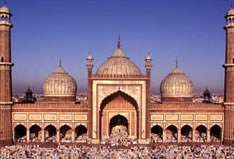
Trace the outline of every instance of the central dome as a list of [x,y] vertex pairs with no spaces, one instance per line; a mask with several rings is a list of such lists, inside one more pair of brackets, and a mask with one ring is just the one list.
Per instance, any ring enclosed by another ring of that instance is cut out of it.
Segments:
[[142,74],[141,71],[135,63],[131,61],[129,57],[128,58],[120,48],[120,40],[118,40],[118,47],[111,57],[108,58],[97,70],[96,74],[101,75],[99,74],[110,75],[138,75]]

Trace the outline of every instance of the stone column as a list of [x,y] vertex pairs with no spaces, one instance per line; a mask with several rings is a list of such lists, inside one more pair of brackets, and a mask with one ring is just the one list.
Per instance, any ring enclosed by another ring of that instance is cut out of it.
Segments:
[[13,139],[13,142],[15,142],[15,132],[13,127],[12,132],[13,137],[12,135]]
[[27,142],[30,142],[30,131],[31,130],[27,129],[26,136]]
[[210,131],[211,130],[207,129],[207,142],[210,142]]
[[196,142],[196,139],[195,136],[196,138],[195,134],[196,130],[197,129],[193,128],[192,139],[193,142]]
[[164,129],[163,131],[163,143],[165,143],[166,139],[166,133]]
[[42,132],[42,137],[41,135],[42,139],[41,142],[44,143],[45,141],[45,132],[43,127]]
[[181,142],[181,131],[179,127],[178,132],[178,137],[177,142]]
[[75,142],[75,131],[76,130],[72,129],[72,143]]
[[56,140],[58,144],[60,141],[60,131],[61,130],[57,129]]

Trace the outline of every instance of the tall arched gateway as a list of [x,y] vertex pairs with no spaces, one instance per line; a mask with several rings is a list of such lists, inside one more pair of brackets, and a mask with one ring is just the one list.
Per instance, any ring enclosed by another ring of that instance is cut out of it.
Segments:
[[151,64],[152,59],[148,55],[145,60],[145,64],[146,74],[142,73],[139,67],[127,56],[125,54],[120,47],[120,38],[118,41],[117,48],[113,54],[97,69],[96,73],[93,74],[93,58],[90,54],[87,59],[88,79],[88,138],[90,142],[94,144],[98,144],[104,139],[109,138],[110,130],[110,120],[115,116],[119,115],[127,119],[128,123],[128,138],[137,138],[138,143],[144,144],[149,143],[150,131],[149,126],[150,128],[150,114],[149,110],[150,106],[150,90]]
[[101,122],[100,129],[101,134],[100,136],[100,140],[107,139],[111,133],[112,128],[116,126],[122,126],[126,127],[128,132],[129,138],[137,138],[137,132],[138,124],[137,126],[138,120],[138,107],[136,101],[131,97],[124,93],[120,91],[118,91],[106,97],[101,104],[100,117],[100,124]]

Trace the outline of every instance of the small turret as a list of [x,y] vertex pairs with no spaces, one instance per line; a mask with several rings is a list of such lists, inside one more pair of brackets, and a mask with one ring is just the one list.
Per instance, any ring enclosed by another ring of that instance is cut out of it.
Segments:
[[25,93],[25,97],[23,102],[26,103],[33,103],[37,100],[35,99],[37,98],[33,97],[33,93],[31,89],[29,87]]
[[211,103],[211,95],[210,91],[206,88],[206,89],[203,93],[203,103]]

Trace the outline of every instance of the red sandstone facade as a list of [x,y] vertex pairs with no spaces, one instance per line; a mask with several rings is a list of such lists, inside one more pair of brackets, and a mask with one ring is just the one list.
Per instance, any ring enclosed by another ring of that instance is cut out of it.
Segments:
[[[11,99],[12,93],[11,69],[12,65],[11,60],[10,31],[12,26],[8,20],[11,16],[10,12],[0,10],[0,15],[6,16],[5,20],[0,22],[0,143],[8,143],[17,142],[20,137],[26,136],[25,142],[50,142],[50,137],[56,142],[80,142],[76,139],[83,133],[87,133],[87,139],[83,142],[94,144],[99,144],[110,137],[111,130],[116,124],[116,119],[123,120],[128,132],[129,138],[136,139],[141,144],[148,144],[156,141],[152,139],[152,134],[158,135],[162,142],[169,142],[168,138],[176,135],[176,142],[184,142],[183,136],[189,136],[191,140],[188,142],[201,142],[196,139],[202,136],[200,135],[205,133],[204,142],[212,142],[212,135],[219,138],[219,142],[230,143],[234,143],[234,85],[233,81],[234,77],[234,54],[233,50],[234,40],[234,26],[233,21],[234,13],[227,15],[228,22],[225,28],[227,32],[227,41],[225,67],[225,101],[224,105],[210,104],[195,104],[190,97],[183,97],[179,98],[169,97],[162,98],[163,103],[154,104],[150,102],[151,88],[151,76],[152,60],[148,55],[145,60],[145,64],[146,74],[117,74],[93,73],[93,60],[92,56],[88,56],[87,60],[88,78],[88,104],[78,104],[74,102],[74,97],[46,97],[43,102],[38,102],[30,104],[13,104]],[[126,58],[120,48],[120,39],[117,50],[112,58]],[[34,136],[40,137],[40,141],[33,141]]]

